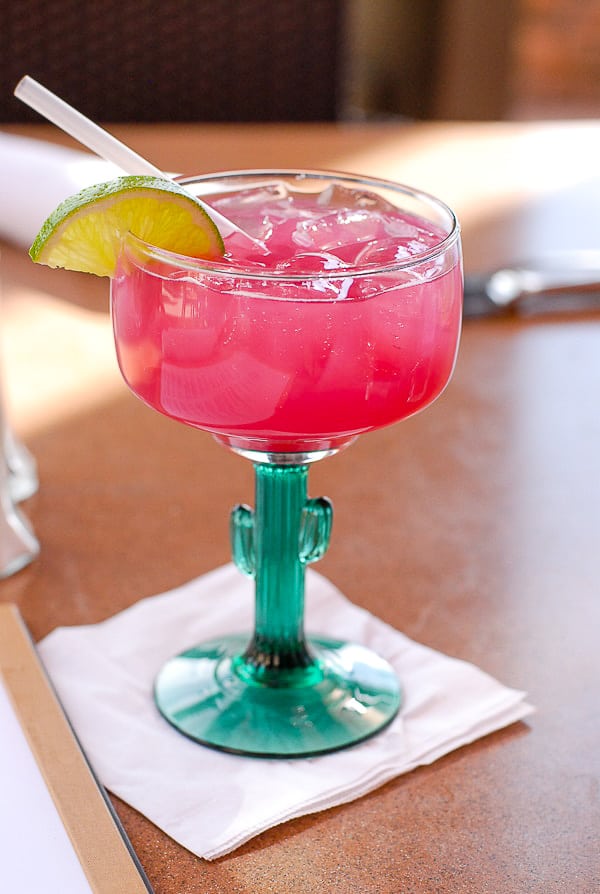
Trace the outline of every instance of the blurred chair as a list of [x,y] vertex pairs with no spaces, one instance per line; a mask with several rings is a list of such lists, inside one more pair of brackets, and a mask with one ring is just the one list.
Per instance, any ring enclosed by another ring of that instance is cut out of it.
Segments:
[[335,120],[339,112],[344,0],[126,0],[52,0],[0,0],[0,124],[41,120],[12,96],[15,84],[27,73],[95,120],[111,122],[210,121],[312,121]]

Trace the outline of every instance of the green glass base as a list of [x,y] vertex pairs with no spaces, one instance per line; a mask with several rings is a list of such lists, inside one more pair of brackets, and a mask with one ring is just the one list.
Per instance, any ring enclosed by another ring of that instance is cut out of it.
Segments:
[[155,684],[155,701],[161,713],[178,730],[198,742],[224,751],[252,756],[289,758],[315,755],[338,750],[370,737],[390,723],[400,707],[401,695],[396,675],[388,663],[363,646],[326,639],[312,639],[309,644],[315,664],[286,673],[286,685],[272,685],[259,681],[242,658],[248,639],[236,636],[200,645],[173,658],[160,671]]

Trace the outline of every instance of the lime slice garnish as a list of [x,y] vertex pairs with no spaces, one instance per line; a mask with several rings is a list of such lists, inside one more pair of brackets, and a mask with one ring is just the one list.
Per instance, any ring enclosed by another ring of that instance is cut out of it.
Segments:
[[135,175],[123,177],[85,189],[63,201],[44,222],[29,251],[31,258],[37,263],[109,277],[114,276],[122,238],[129,232],[157,247],[192,257],[211,258],[221,256],[224,251],[223,241],[217,228],[200,204],[176,183],[159,177]]

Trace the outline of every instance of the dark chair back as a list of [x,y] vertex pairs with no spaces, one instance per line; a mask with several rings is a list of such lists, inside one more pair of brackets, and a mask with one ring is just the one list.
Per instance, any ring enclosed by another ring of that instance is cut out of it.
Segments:
[[25,73],[35,78],[94,120],[112,122],[209,121],[333,121],[338,115],[344,0],[101,0],[0,0],[0,123],[41,120],[11,95],[16,84]]

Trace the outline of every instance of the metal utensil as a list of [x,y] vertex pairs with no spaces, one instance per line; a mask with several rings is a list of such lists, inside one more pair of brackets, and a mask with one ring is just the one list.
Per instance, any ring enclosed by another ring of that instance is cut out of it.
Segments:
[[549,313],[565,313],[585,310],[600,309],[600,251],[581,251],[557,252],[540,255],[525,263],[499,269],[489,274],[466,276],[465,284],[464,317],[468,318],[501,315],[511,313],[526,315]]

